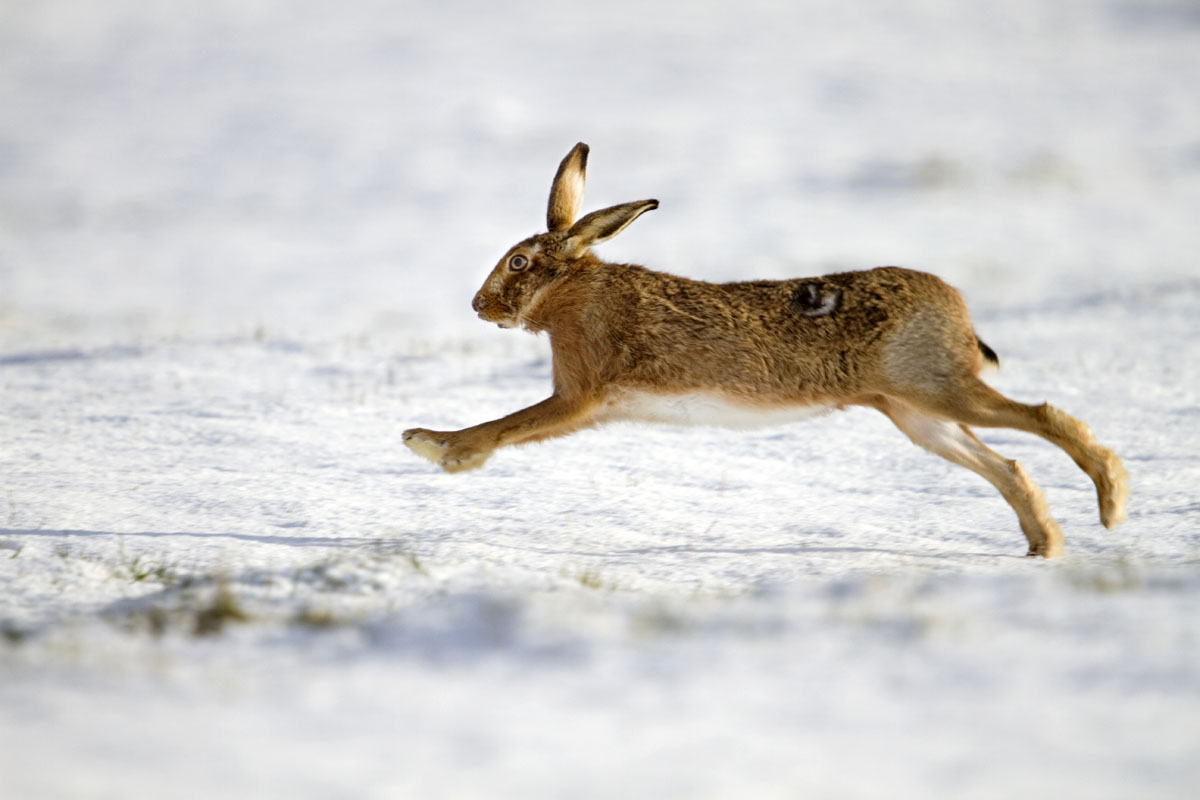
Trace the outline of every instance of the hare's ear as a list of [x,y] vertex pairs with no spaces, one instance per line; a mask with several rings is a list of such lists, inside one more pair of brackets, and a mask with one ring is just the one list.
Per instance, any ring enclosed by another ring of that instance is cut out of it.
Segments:
[[605,241],[617,235],[642,214],[658,207],[658,201],[653,199],[625,203],[589,213],[573,225],[567,233],[565,249],[574,257],[587,248]]
[[547,227],[550,232],[565,230],[573,224],[578,216],[582,205],[584,190],[586,165],[589,148],[584,142],[578,142],[561,162],[554,178],[550,192],[547,213]]

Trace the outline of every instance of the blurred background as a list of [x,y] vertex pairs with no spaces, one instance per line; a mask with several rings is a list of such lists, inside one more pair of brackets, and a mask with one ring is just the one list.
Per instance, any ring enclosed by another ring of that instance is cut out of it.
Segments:
[[[1200,316],[1200,3],[1195,0],[613,0],[585,3],[362,0],[0,0],[0,710],[0,797],[214,797],[436,797],[824,797],[1182,797],[1200,783],[1197,618],[1200,614]],[[547,449],[513,448],[476,477],[446,476],[400,447],[397,433],[410,425],[454,428],[542,399],[550,380],[545,341],[479,322],[468,303],[511,243],[543,228],[548,187],[560,158],[580,139],[592,145],[586,209],[654,196],[662,205],[599,250],[602,256],[711,280],[779,278],[894,263],[934,271],[964,291],[980,333],[1003,357],[998,389],[1080,413],[1134,474],[1129,523],[1111,534],[1096,526],[1092,489],[1065,453],[1013,431],[988,435],[1045,487],[1073,554],[1058,566],[1030,563],[1009,509],[980,479],[908,445],[882,416],[863,410],[760,436],[665,428],[582,432]],[[198,639],[212,614],[231,622],[228,635]]]
[[791,276],[890,263],[929,269],[962,288],[977,311],[1115,291],[1136,297],[1200,277],[1200,4],[1186,0],[1012,0],[1004,3],[949,0],[843,0],[555,3],[375,0],[179,0],[0,0],[0,347],[138,341],[166,336],[490,336],[467,305],[474,290],[510,243],[543,228],[546,191],[558,161],[578,139],[592,144],[587,208],[655,196],[663,205],[601,251],[606,256],[710,280]]

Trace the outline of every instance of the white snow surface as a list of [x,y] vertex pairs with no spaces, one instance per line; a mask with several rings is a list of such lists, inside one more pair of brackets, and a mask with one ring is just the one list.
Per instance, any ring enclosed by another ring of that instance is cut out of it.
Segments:
[[[2,798],[709,798],[1185,798],[1200,783],[1200,7],[1187,0],[667,2],[557,3],[10,0],[0,5],[0,791]],[[544,224],[545,193],[557,162],[578,139],[591,144],[587,209],[650,196],[662,201],[600,254],[710,280],[790,277],[890,263],[930,270],[960,288],[1003,367],[987,379],[1010,397],[1055,404],[1085,420],[1131,472],[1129,521],[1110,532],[1099,526],[1093,488],[1066,455],[1041,440],[1006,430],[979,433],[1040,483],[1067,537],[1063,560],[1029,560],[1012,511],[984,481],[913,446],[880,415],[861,409],[757,431],[619,424],[496,454],[480,471],[447,476],[401,446],[404,427],[461,428],[543,399],[551,376],[547,340],[479,323],[468,302],[498,256]]]

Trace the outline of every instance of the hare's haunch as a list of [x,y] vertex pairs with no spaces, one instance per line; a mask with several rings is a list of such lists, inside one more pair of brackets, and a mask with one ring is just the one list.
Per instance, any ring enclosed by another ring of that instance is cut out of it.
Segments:
[[581,142],[563,159],[553,181],[547,211],[548,231],[515,244],[495,267],[471,303],[482,320],[549,334],[553,358],[553,395],[541,402],[498,419],[454,432],[407,429],[402,438],[410,449],[452,473],[479,467],[499,447],[547,439],[615,420],[721,425],[736,427],[792,421],[850,405],[870,406],[885,414],[916,443],[992,482],[1015,511],[1032,555],[1055,556],[1062,551],[1062,535],[1040,491],[1015,461],[1005,459],[979,441],[967,426],[1015,428],[1038,435],[1064,449],[1097,486],[1101,522],[1109,528],[1123,520],[1128,478],[1116,454],[1096,442],[1084,424],[1050,405],[1026,405],[1006,398],[977,378],[984,361],[997,363],[996,354],[976,336],[959,292],[933,275],[896,266],[791,280],[712,284],[599,259],[591,250],[658,205],[656,199],[626,203],[580,216],[588,147]]

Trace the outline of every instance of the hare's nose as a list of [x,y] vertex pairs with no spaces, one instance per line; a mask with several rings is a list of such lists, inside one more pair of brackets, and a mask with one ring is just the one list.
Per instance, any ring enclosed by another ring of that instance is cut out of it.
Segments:
[[481,295],[476,295],[473,299],[471,305],[473,309],[478,313],[478,312],[482,311],[484,303],[483,299]]

